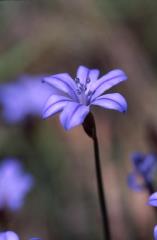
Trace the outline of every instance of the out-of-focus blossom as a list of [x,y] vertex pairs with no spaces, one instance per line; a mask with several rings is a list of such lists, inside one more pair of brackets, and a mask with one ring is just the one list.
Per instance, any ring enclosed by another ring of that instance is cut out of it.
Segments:
[[99,70],[95,69],[91,70],[83,66],[80,66],[77,71],[75,81],[71,78],[69,74],[65,73],[58,74],[43,78],[45,83],[52,86],[52,89],[58,89],[60,92],[60,94],[52,94],[48,100],[44,108],[43,115],[43,119],[54,115],[59,112],[63,112],[60,115],[60,121],[66,131],[82,123],[89,112],[92,105],[102,106],[103,108],[116,110],[124,113],[127,109],[127,105],[126,101],[123,96],[118,93],[113,93],[102,95],[103,93],[119,83],[127,79],[126,75],[123,71],[118,69],[111,71],[105,75],[98,79],[99,75]]
[[7,231],[5,232],[1,232],[0,235],[0,240],[19,240],[19,238],[17,234],[15,232],[11,231]]
[[40,238],[34,237],[29,240],[42,240]]
[[[157,207],[157,192],[153,193],[149,198],[148,203],[149,205]],[[154,240],[157,240],[157,225],[155,225],[154,230]]]
[[149,205],[157,207],[157,192],[153,193],[149,198],[148,203]]
[[14,159],[5,159],[0,165],[0,209],[7,208],[13,211],[18,209],[21,208],[24,202],[25,195],[30,191],[33,185],[33,177],[29,174],[24,173],[21,163],[18,160]]
[[[16,233],[12,231],[6,231],[4,232],[0,232],[0,240],[20,240],[20,239]],[[40,238],[34,238],[34,237],[29,240],[40,240]]]
[[24,119],[26,116],[31,115],[42,115],[42,110],[44,105],[48,98],[52,93],[52,88],[50,88],[50,86],[43,84],[42,81],[43,76],[35,76],[25,75],[21,77],[15,82],[0,85],[0,103],[2,110],[2,116],[7,122],[11,123],[15,123],[20,121]]
[[154,240],[157,240],[157,224],[154,228]]
[[[151,188],[154,174],[157,168],[157,156],[154,154],[148,154],[146,155],[142,153],[138,152],[137,152],[135,153],[134,153],[131,159],[133,167],[133,171],[129,174],[128,179],[128,183],[129,187],[136,191],[140,191],[147,188]],[[151,192],[153,191],[151,189],[147,189]]]

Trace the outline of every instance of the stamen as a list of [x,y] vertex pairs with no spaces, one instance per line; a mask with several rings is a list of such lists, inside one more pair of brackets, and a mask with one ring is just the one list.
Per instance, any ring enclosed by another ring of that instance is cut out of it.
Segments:
[[87,77],[86,82],[86,84],[89,84],[91,80],[89,79],[91,78]]
[[77,77],[75,78],[76,84],[80,83],[80,79]]
[[92,93],[93,92],[89,90],[87,95],[90,96]]
[[76,91],[78,95],[81,95],[81,91],[82,90],[78,89]]

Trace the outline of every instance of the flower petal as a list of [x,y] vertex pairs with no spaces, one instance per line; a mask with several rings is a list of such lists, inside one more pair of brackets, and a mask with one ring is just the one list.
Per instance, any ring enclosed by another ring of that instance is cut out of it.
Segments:
[[154,230],[154,240],[157,240],[157,225],[155,225]]
[[107,74],[102,77],[91,85],[90,90],[93,94],[92,93],[91,101],[93,101],[96,97],[100,96],[103,92],[107,90],[121,82],[128,79],[127,78],[127,77],[125,73],[121,70],[117,69],[118,70],[113,70],[111,71]]
[[86,83],[86,81],[89,75],[89,71],[90,71],[87,67],[83,66],[79,66],[77,70],[76,78],[77,77],[79,79],[80,83],[85,85]]
[[69,103],[68,103],[61,114],[60,117],[61,124],[62,124],[65,130],[68,130],[82,123],[84,120],[86,116],[89,112],[89,107],[84,105],[73,102]]
[[88,77],[89,78],[91,83],[98,79],[99,74],[99,70],[97,69],[91,69],[91,70],[84,66],[79,66],[77,70],[77,71],[76,77],[79,78],[80,82],[80,83],[85,85],[87,81]]
[[100,71],[97,69],[91,69],[89,72],[89,76],[88,76],[91,82],[91,83],[97,80],[99,76]]
[[44,108],[43,113],[42,115],[44,119],[49,117],[61,111],[66,105],[68,103],[73,100],[71,99],[70,98],[58,95],[53,95],[51,96],[50,96]]
[[62,91],[62,92],[67,94],[75,100],[78,101],[78,98],[76,92],[77,86],[75,82],[70,76],[70,75],[66,73],[61,73],[63,74],[58,74],[47,77],[46,76],[43,80],[43,82],[45,82],[50,85],[54,88],[59,90]]
[[127,103],[123,96],[121,94],[117,93],[113,93],[111,94],[106,94],[99,97],[94,100],[91,104],[93,105],[97,105],[105,108],[110,109],[116,110],[122,112],[126,112],[127,108]]
[[1,232],[0,235],[0,240],[19,240],[19,238],[16,233],[15,233],[11,231],[7,231],[5,232]]
[[34,237],[29,240],[41,240],[41,239],[37,237]]
[[152,206],[156,206],[157,208],[157,192],[154,193],[149,197],[148,204]]

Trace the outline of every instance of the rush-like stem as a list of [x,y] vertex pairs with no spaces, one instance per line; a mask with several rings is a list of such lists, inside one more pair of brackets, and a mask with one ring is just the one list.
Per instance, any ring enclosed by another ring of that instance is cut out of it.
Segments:
[[147,181],[146,179],[145,181],[145,185],[147,189],[147,190],[150,195],[154,193],[155,191],[154,187],[152,183]]
[[96,175],[97,181],[98,195],[100,204],[102,219],[103,225],[104,239],[107,240],[111,240],[111,236],[110,232],[109,223],[108,217],[106,204],[104,191],[103,187],[103,183],[102,176],[100,160],[99,149],[98,141],[96,131],[95,122],[92,114],[90,113],[86,118],[83,124],[84,129],[88,136],[92,138],[93,142],[95,159]]
[[103,228],[106,240],[110,240],[111,238],[110,233],[109,222],[108,217],[106,204],[104,191],[103,186],[102,175],[100,161],[99,151],[98,140],[95,132],[95,137],[94,135],[93,140],[94,149],[95,159],[96,175],[97,181],[98,193],[100,204],[102,217],[103,223]]

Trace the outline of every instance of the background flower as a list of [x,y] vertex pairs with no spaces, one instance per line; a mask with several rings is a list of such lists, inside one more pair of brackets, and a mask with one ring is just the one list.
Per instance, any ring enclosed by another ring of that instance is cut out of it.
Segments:
[[[15,232],[11,231],[6,231],[4,232],[0,232],[0,240],[20,240],[19,237]],[[32,240],[40,240],[40,238],[32,237],[34,238],[29,239]]]
[[152,194],[149,198],[148,204],[152,206],[153,206],[157,207],[157,192],[156,192]]
[[[148,203],[150,206],[153,206],[157,207],[157,192],[153,193],[149,198]],[[157,240],[157,224],[154,228],[154,240]]]
[[128,175],[128,183],[129,187],[136,191],[142,191],[140,190],[145,189],[149,186],[148,185],[152,184],[154,174],[157,168],[157,157],[155,154],[151,154],[151,153],[146,155],[140,152],[137,152],[133,154],[131,158],[131,162],[133,167],[133,171]]
[[11,231],[7,231],[5,232],[1,232],[0,235],[0,240],[19,240],[19,238],[17,234],[15,232]]
[[52,88],[49,87],[44,84],[42,84],[42,80],[43,76],[39,76],[23,75],[17,81],[5,84],[1,84],[0,87],[0,102],[2,109],[2,115],[5,120],[10,123],[15,123],[24,120],[25,117],[30,116],[36,115],[37,116],[41,116],[43,106],[44,106],[45,102],[52,93]]
[[157,240],[157,224],[154,228],[154,240]]
[[0,165],[0,209],[7,208],[14,211],[22,207],[26,194],[30,191],[33,186],[33,177],[29,174],[24,173],[23,168],[20,162],[16,159],[12,158],[13,159],[4,159],[2,163]]

